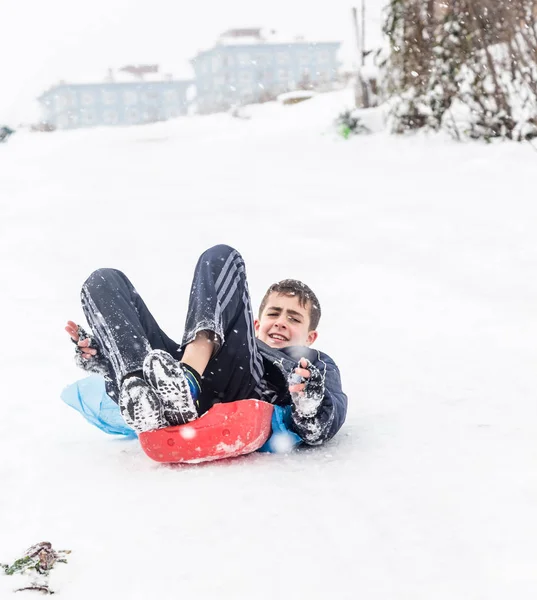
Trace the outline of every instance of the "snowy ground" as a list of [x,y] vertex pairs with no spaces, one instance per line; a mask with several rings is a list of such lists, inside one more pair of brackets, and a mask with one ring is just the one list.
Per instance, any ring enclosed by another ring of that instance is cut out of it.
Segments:
[[[535,200],[537,153],[528,145],[460,145],[438,138],[393,139],[382,133],[345,142],[330,131],[330,122],[346,104],[341,92],[289,107],[269,105],[252,110],[250,121],[219,115],[135,128],[34,134],[19,132],[0,148],[0,267],[2,274],[2,415],[0,429],[0,562],[10,562],[31,544],[44,539],[73,551],[68,564],[54,569],[51,584],[65,599],[126,598],[266,599],[289,598],[389,600],[534,599],[537,592],[537,413],[535,367],[537,360],[537,204]],[[348,420],[339,435],[326,446],[289,455],[258,455],[194,467],[169,467],[150,462],[135,442],[111,438],[91,427],[58,399],[63,386],[84,375],[72,365],[72,348],[63,329],[66,319],[82,320],[77,294],[84,279],[93,269],[110,265],[125,270],[170,336],[180,338],[191,274],[199,252],[220,242],[236,246],[245,258],[255,305],[271,282],[287,277],[303,278],[318,293],[324,311],[317,345],[337,360],[350,401]],[[0,598],[9,598],[18,581],[0,576]]]

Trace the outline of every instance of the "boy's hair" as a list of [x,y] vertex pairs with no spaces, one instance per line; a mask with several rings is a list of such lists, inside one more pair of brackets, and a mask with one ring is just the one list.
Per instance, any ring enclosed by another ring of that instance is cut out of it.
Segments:
[[309,331],[316,330],[321,316],[321,309],[319,301],[313,291],[305,284],[300,281],[292,279],[286,279],[271,285],[268,289],[263,298],[259,310],[259,318],[260,318],[267,304],[268,298],[271,293],[276,293],[288,296],[297,296],[300,304],[304,309],[309,302],[310,323]]

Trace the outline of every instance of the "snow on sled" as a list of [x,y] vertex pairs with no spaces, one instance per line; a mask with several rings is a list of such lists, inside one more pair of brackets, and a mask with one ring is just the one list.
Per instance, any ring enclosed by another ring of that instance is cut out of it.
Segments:
[[267,442],[272,430],[271,425],[273,410],[273,405],[254,399],[247,399],[228,403],[216,404],[203,415],[191,423],[140,433],[139,440],[143,451],[153,460],[164,463],[196,463],[234,457],[256,451]]

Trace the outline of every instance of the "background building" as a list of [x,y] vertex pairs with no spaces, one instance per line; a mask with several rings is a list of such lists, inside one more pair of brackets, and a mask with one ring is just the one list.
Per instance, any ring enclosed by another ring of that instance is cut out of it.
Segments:
[[268,32],[261,29],[234,29],[223,34],[213,48],[201,52],[191,61],[195,72],[198,112],[203,114],[227,109],[233,106],[270,100],[280,93],[300,89],[327,89],[336,81],[339,64],[336,56],[340,46],[340,42],[313,42],[300,39],[288,40],[279,37],[273,32]]
[[[129,80],[123,81],[117,79],[127,75],[109,72],[108,81],[97,83],[61,83],[49,89],[38,98],[43,108],[43,121],[54,128],[65,129],[103,125],[125,125],[140,124],[161,121],[187,114],[189,91],[193,84],[192,80],[164,80],[158,74],[158,66],[142,67],[126,67],[121,71],[129,73]],[[132,82],[133,75],[139,78]]]
[[42,107],[42,124],[48,129],[66,129],[107,125],[131,125],[161,121],[187,114],[189,106],[195,94],[198,113],[205,114],[226,110],[232,107],[274,99],[280,93],[302,89],[329,90],[338,79],[339,62],[336,58],[341,42],[313,42],[299,38],[287,39],[262,29],[233,29],[224,33],[213,48],[198,53],[191,62],[196,79],[177,80],[159,74],[157,65],[126,66],[115,72],[110,71],[105,81],[88,83],[62,82],[46,91],[38,99]]

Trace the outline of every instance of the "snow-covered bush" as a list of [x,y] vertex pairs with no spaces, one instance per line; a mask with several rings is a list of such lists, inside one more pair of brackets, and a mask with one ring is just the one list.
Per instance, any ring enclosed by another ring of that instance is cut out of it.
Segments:
[[362,121],[362,119],[357,115],[355,111],[349,109],[340,113],[335,122],[337,129],[341,136],[347,139],[352,135],[356,135],[370,133],[370,131]]
[[526,140],[537,136],[537,0],[509,0],[491,5],[491,0],[446,0],[442,3],[431,0],[391,0],[384,29],[390,40],[391,52],[385,66],[384,88],[392,107],[390,126],[395,133],[403,133],[417,129],[446,130],[458,139],[468,138],[489,140],[496,138]]

